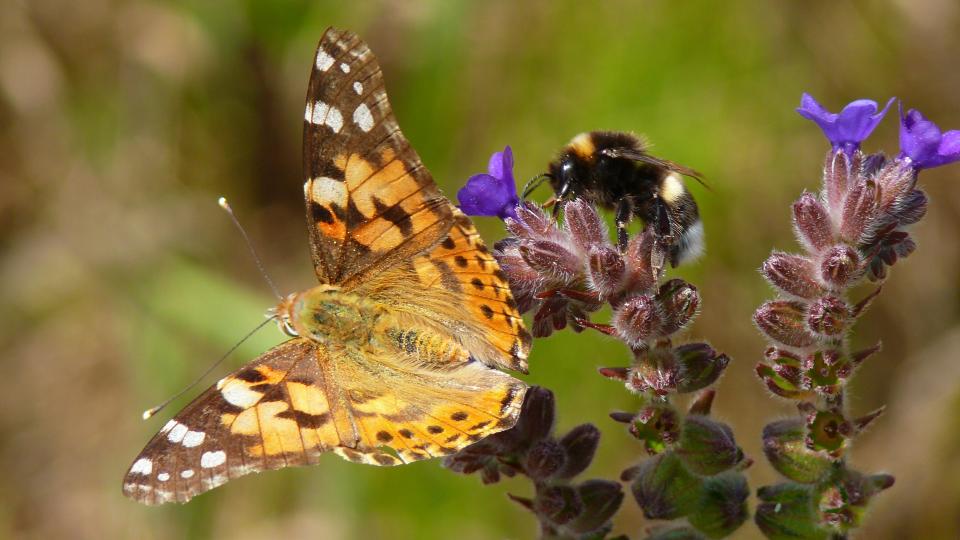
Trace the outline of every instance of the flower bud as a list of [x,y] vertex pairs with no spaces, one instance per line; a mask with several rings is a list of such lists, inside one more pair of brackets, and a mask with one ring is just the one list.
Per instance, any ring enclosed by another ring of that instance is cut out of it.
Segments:
[[822,294],[823,289],[815,279],[812,262],[806,257],[779,252],[774,252],[764,263],[760,270],[769,283],[787,294],[806,299],[812,299]]
[[662,325],[662,318],[655,302],[652,298],[646,295],[641,295],[629,299],[615,312],[612,323],[618,334],[629,346],[636,347],[640,345],[647,339],[659,333]]
[[792,418],[784,420],[773,422],[765,426],[763,432],[763,447],[764,453],[771,465],[781,474],[791,480],[806,484],[813,484],[824,478],[830,473],[833,461],[824,453],[810,450],[805,444],[806,432],[806,424],[802,418]]
[[811,392],[803,387],[801,374],[799,369],[795,367],[776,364],[772,366],[761,362],[755,366],[755,372],[771,392],[778,396],[790,399],[807,399],[811,397]]
[[810,450],[827,452],[831,457],[836,459],[840,458],[848,440],[853,434],[854,429],[839,410],[819,410],[809,403],[803,402],[798,406],[806,416],[806,433],[805,444]]
[[523,240],[519,246],[519,252],[524,261],[533,269],[550,279],[566,283],[570,282],[583,271],[582,264],[578,256],[567,249],[561,244],[547,240]]
[[826,209],[812,193],[804,193],[793,205],[794,225],[798,238],[811,252],[818,252],[833,244],[833,236],[830,218]]
[[700,498],[701,478],[686,469],[677,455],[668,451],[645,461],[637,469],[631,486],[631,490],[638,504],[643,510],[644,516],[649,519],[675,519],[689,514],[695,509]]
[[593,247],[589,252],[588,277],[592,289],[599,293],[601,298],[609,298],[622,290],[625,273],[625,263],[619,252],[610,246],[601,245]]
[[574,243],[584,253],[590,252],[593,247],[604,247],[609,244],[606,230],[595,208],[585,199],[577,199],[564,204],[564,224]]
[[668,336],[678,331],[688,324],[696,314],[700,301],[696,287],[680,279],[673,279],[661,284],[654,301],[659,305],[663,315],[664,321],[661,331],[663,335]]
[[890,218],[896,222],[899,226],[904,226],[914,224],[925,216],[928,206],[928,199],[925,193],[920,190],[914,189],[907,194],[896,206],[891,212]]
[[578,426],[572,429],[559,441],[567,457],[564,465],[555,476],[562,479],[572,478],[585,470],[593,460],[601,435],[599,429],[594,425],[587,423]]
[[561,485],[555,485],[539,490],[533,504],[535,511],[554,524],[563,525],[575,519],[583,513],[584,505],[577,490],[573,486]]
[[823,280],[837,288],[842,288],[851,283],[860,276],[860,259],[859,255],[855,250],[848,246],[842,245],[838,245],[829,249],[824,256],[821,263],[821,276]]
[[619,483],[600,479],[592,479],[581,483],[577,488],[584,507],[583,513],[575,520],[567,524],[566,529],[582,535],[596,531],[606,526],[620,507],[624,498],[624,494]]
[[879,190],[875,182],[870,180],[860,182],[851,188],[844,202],[840,233],[841,238],[851,243],[858,243],[864,236],[873,222],[879,201]]
[[506,227],[515,237],[523,239],[548,239],[556,237],[559,233],[553,219],[539,207],[529,202],[524,201],[516,207],[516,218],[506,218],[505,223]]
[[687,517],[690,524],[710,538],[725,538],[731,534],[746,520],[749,515],[746,501],[750,493],[746,479],[743,474],[731,471],[705,479],[703,484],[701,498],[695,510]]
[[861,524],[863,516],[871,499],[877,494],[893,485],[894,479],[891,475],[883,474],[867,476],[850,469],[844,469],[839,477],[821,492],[817,504],[821,523],[841,532],[857,527]]
[[513,432],[518,440],[528,443],[546,438],[553,429],[555,414],[555,396],[550,390],[537,386],[533,386],[527,390],[519,417],[515,426],[506,432]]
[[563,447],[556,441],[552,439],[545,439],[535,442],[527,453],[526,470],[529,476],[535,480],[544,480],[550,477],[560,470],[565,465],[566,459],[566,454]]
[[666,403],[652,403],[643,407],[632,419],[630,429],[631,434],[644,443],[645,448],[649,454],[656,454],[664,452],[667,446],[677,441],[680,434],[679,415],[675,409]]
[[679,346],[674,349],[675,359],[678,373],[676,390],[681,393],[686,393],[696,391],[713,384],[721,375],[731,360],[724,354],[720,354],[706,343],[691,343]]
[[811,330],[821,335],[834,336],[841,334],[846,330],[850,315],[849,306],[841,299],[831,296],[825,296],[812,303],[808,309],[807,322]]
[[652,255],[655,244],[655,236],[646,228],[644,231],[630,239],[627,249],[624,255],[627,268],[627,281],[625,288],[634,291],[646,291],[655,285],[657,280],[651,262]]
[[677,454],[689,470],[699,475],[715,475],[731,468],[743,459],[743,454],[740,448],[736,445],[733,434],[729,427],[722,423],[704,416],[691,414],[684,419],[679,441],[675,448]]
[[808,331],[804,316],[805,306],[799,302],[783,300],[775,300],[764,303],[754,314],[754,320],[760,330],[770,338],[785,345],[795,347],[807,347],[816,342],[815,337]]
[[754,519],[759,529],[769,538],[783,539],[790,538],[817,540],[826,540],[831,536],[828,531],[817,526],[817,516],[813,504],[813,487],[792,483],[784,483],[773,486],[763,486],[756,491],[761,503],[756,507]]

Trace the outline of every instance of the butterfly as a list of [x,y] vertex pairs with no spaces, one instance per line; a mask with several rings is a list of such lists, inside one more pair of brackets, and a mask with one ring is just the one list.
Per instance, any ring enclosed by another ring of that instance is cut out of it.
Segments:
[[373,465],[396,465],[446,455],[515,424],[528,386],[499,369],[526,371],[530,340],[505,278],[468,217],[444,197],[399,128],[387,99],[379,64],[367,45],[353,33],[329,28],[321,38],[310,77],[304,119],[304,191],[311,252],[319,286],[284,297],[272,312],[282,330],[292,337],[210,387],[160,429],[134,461],[123,480],[123,494],[143,504],[182,502],[245,474],[284,467],[314,464],[327,451],[351,461]]

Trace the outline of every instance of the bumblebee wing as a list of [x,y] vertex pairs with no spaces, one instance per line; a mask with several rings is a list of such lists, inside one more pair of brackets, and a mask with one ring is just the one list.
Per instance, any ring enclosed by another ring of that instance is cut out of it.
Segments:
[[656,157],[637,149],[622,147],[620,148],[609,148],[600,151],[605,155],[615,158],[622,158],[649,164],[667,169],[692,178],[696,180],[706,187],[701,173],[693,169],[668,160]]

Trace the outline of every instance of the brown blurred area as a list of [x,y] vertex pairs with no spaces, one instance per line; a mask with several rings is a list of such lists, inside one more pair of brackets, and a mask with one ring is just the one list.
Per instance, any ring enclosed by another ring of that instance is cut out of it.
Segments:
[[[514,148],[519,183],[538,173],[561,145],[577,132],[601,128],[643,131],[661,155],[704,171],[712,189],[691,185],[705,219],[709,250],[702,260],[678,271],[703,294],[702,313],[687,336],[708,341],[734,359],[718,387],[716,410],[755,462],[748,474],[752,489],[780,480],[763,459],[759,438],[763,424],[792,413],[787,404],[770,398],[752,372],[766,345],[749,319],[754,309],[772,294],[756,270],[772,248],[793,251],[788,205],[805,189],[817,189],[825,142],[816,127],[793,112],[805,90],[833,110],[858,97],[883,101],[894,94],[946,129],[960,128],[960,4],[952,0],[829,2],[550,2],[380,1],[367,3],[284,1],[165,2],[146,0],[28,1],[8,2],[0,19],[0,342],[6,374],[0,415],[0,538],[521,538],[535,536],[535,523],[503,495],[529,489],[521,480],[489,487],[428,462],[388,471],[358,466],[331,457],[316,468],[278,471],[233,482],[184,506],[145,508],[121,497],[119,481],[139,448],[196,390],[147,423],[138,413],[178,391],[257,323],[273,302],[242,241],[215,203],[224,194],[247,227],[274,280],[285,290],[305,289],[313,283],[303,219],[299,153],[303,98],[315,43],[329,24],[357,31],[380,57],[396,117],[448,196],[506,143]],[[960,538],[960,323],[960,164],[920,175],[931,202],[928,216],[913,230],[919,250],[895,266],[882,294],[853,334],[854,347],[882,341],[885,349],[862,367],[850,391],[851,408],[863,414],[884,403],[889,410],[850,452],[850,463],[862,472],[891,471],[897,484],[878,498],[858,538]],[[535,343],[528,380],[556,392],[561,429],[592,421],[605,433],[589,476],[612,478],[642,457],[640,446],[606,416],[610,410],[635,408],[636,400],[595,373],[596,366],[626,364],[627,352],[599,335],[563,333]],[[897,114],[892,111],[865,148],[897,152]],[[228,362],[232,369],[282,338],[270,328],[245,344]],[[638,539],[649,524],[629,498],[614,529]],[[498,221],[479,219],[480,229],[490,243],[504,233]],[[760,537],[750,521],[735,537]]]

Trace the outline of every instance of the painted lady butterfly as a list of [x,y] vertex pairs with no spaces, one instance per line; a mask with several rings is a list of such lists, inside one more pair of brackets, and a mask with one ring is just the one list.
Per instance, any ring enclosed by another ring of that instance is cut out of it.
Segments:
[[124,478],[123,494],[145,504],[181,502],[247,473],[314,463],[328,450],[351,461],[375,465],[395,465],[449,454],[484,437],[515,425],[527,385],[495,368],[508,368],[525,372],[530,339],[503,275],[467,217],[444,198],[397,125],[385,93],[381,71],[371,50],[354,34],[329,28],[319,43],[309,84],[304,121],[304,190],[312,255],[320,286],[284,297],[273,313],[290,338],[211,387],[166,424],[137,457]]

